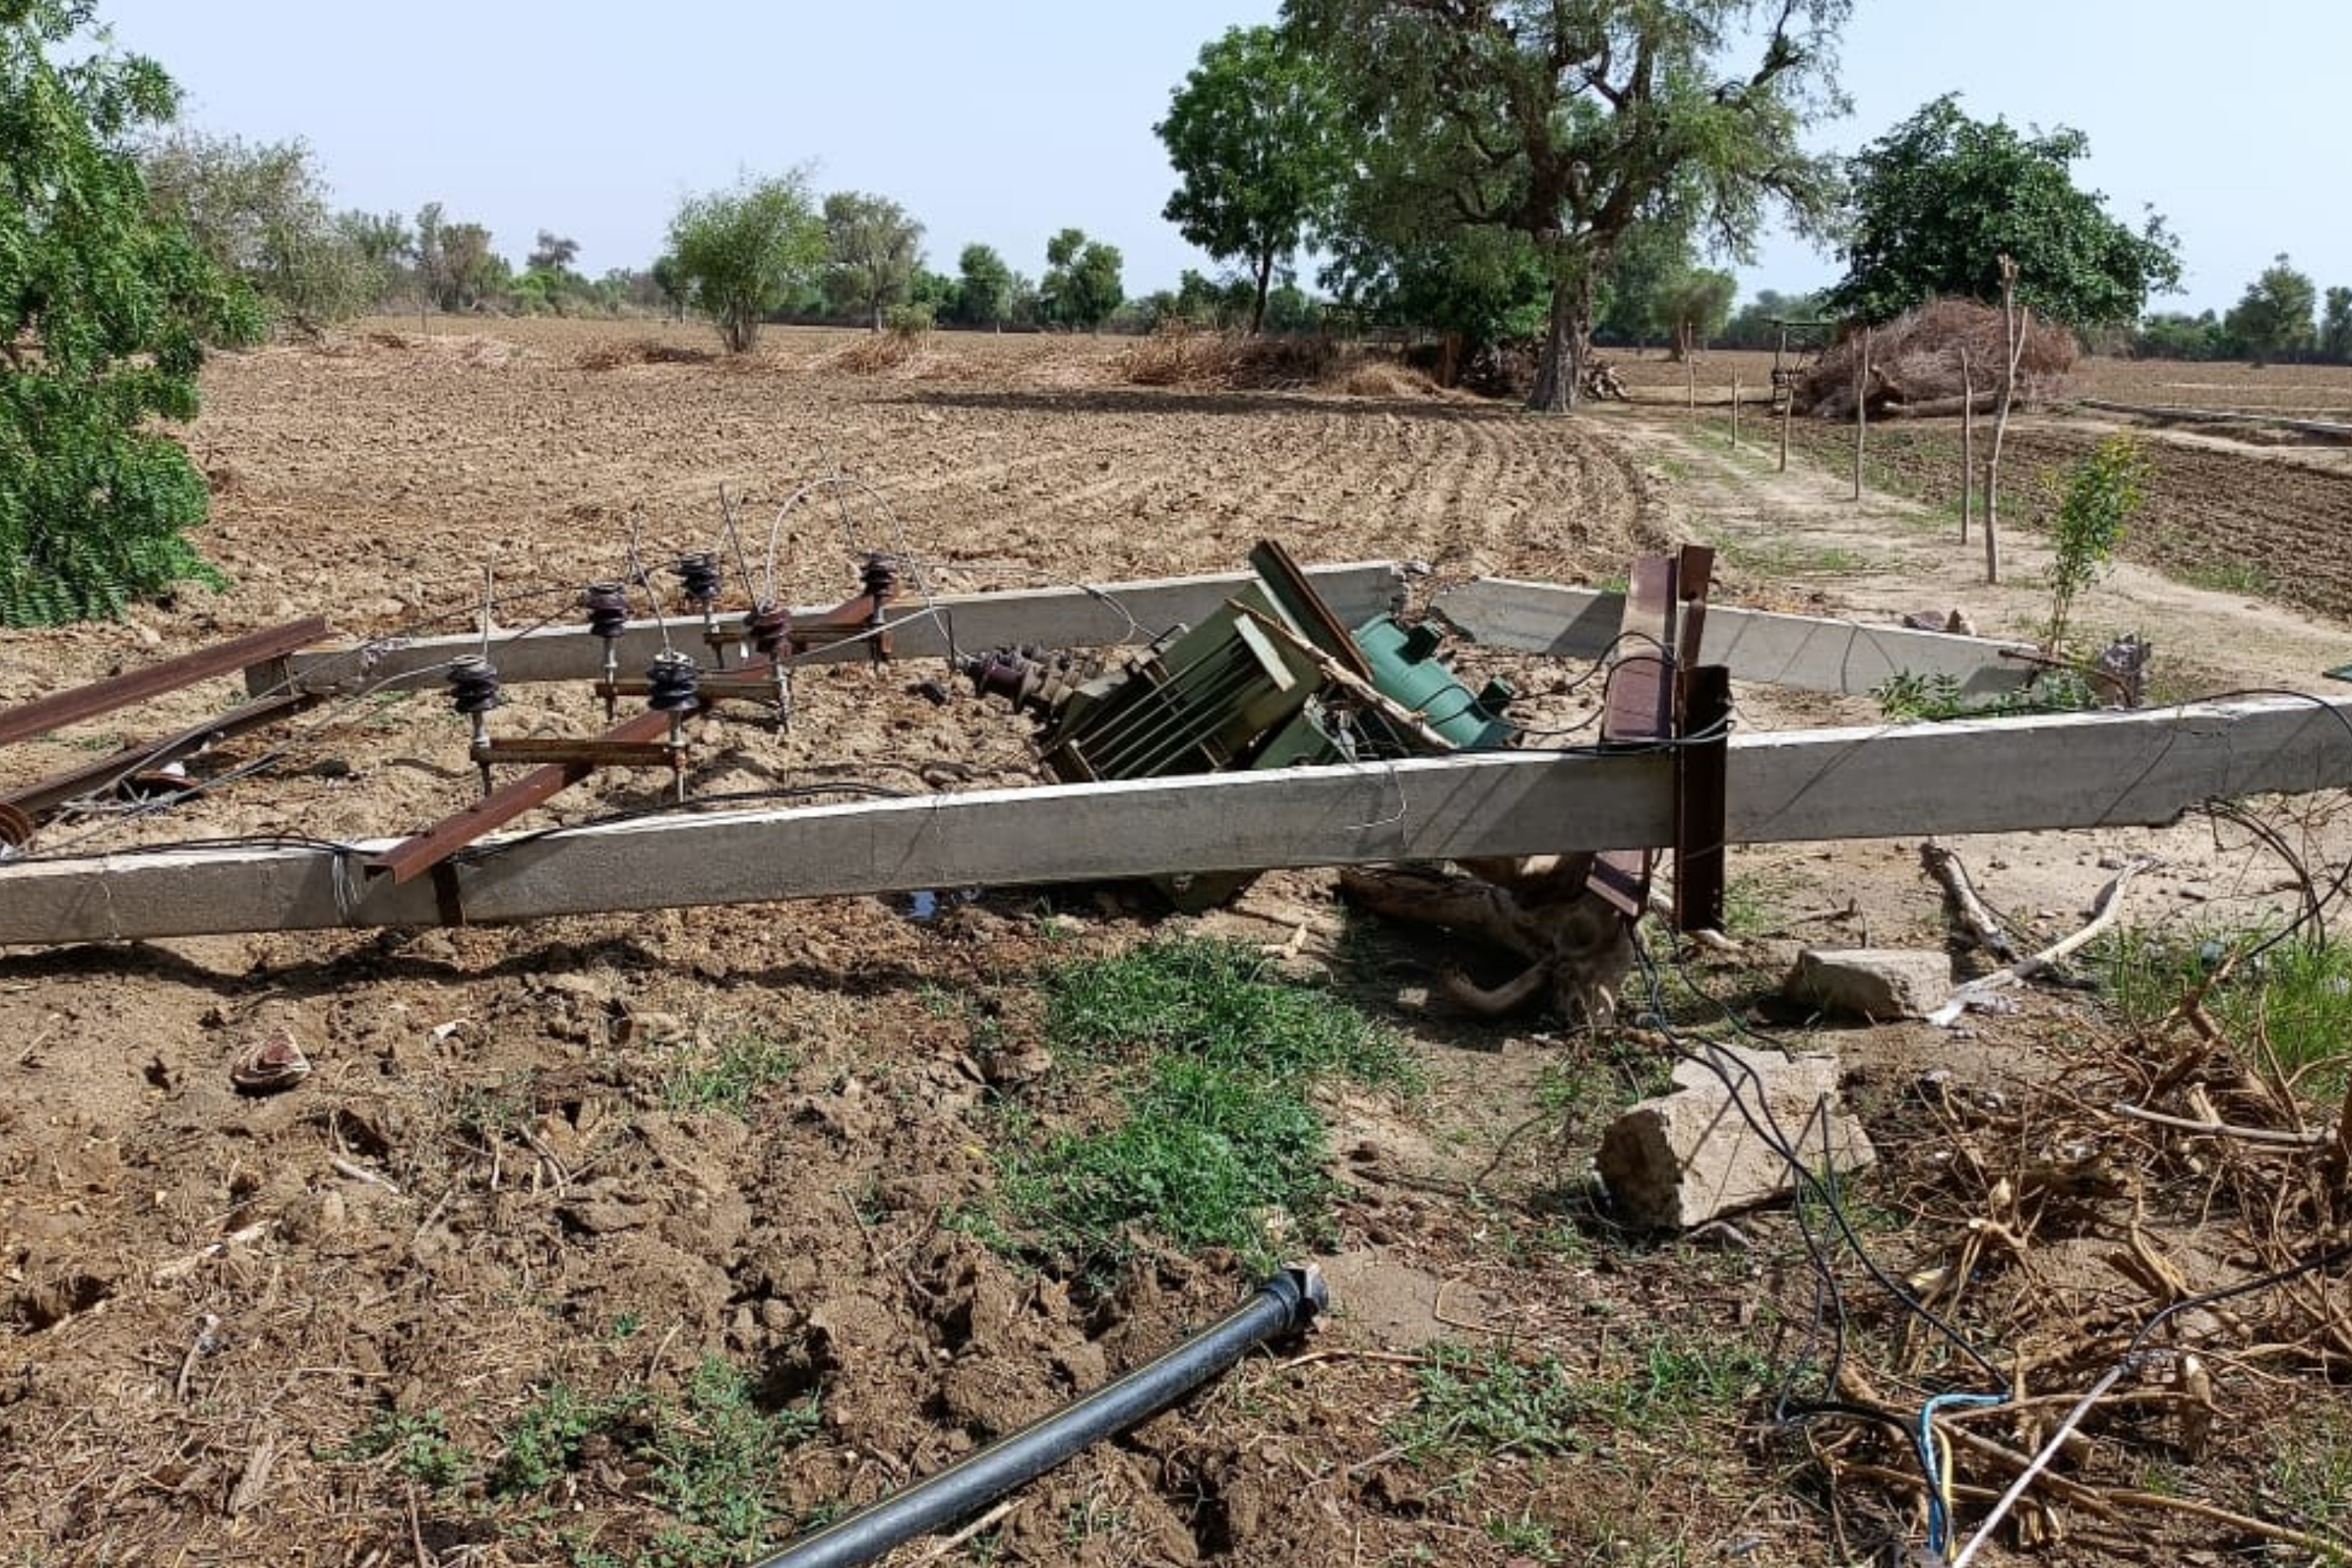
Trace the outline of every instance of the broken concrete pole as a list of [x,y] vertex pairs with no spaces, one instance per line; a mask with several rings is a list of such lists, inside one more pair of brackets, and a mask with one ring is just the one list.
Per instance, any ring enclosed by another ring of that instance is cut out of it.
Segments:
[[1926,1016],[1945,1001],[1953,987],[1950,960],[1941,952],[1893,949],[1804,950],[1784,984],[1785,994],[1802,1005],[1874,1021]]
[[1847,1172],[1874,1163],[1875,1153],[1859,1123],[1837,1106],[1838,1062],[1823,1054],[1789,1058],[1767,1052],[1712,1047],[1732,1086],[1701,1063],[1685,1061],[1674,1070],[1677,1091],[1630,1108],[1606,1130],[1597,1159],[1598,1169],[1621,1213],[1643,1228],[1683,1230],[1791,1194],[1798,1181],[1783,1153],[1750,1125],[1750,1118],[1778,1133],[1809,1170]]

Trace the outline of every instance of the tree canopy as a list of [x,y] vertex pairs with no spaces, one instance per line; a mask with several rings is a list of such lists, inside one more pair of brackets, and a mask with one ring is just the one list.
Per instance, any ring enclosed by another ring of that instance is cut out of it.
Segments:
[[308,147],[299,142],[257,144],[175,126],[142,147],[142,162],[152,201],[161,216],[183,224],[217,266],[251,285],[278,323],[306,331],[352,317],[378,303],[389,274],[384,264],[362,248],[358,233],[337,219],[327,202],[327,187]]
[[958,314],[966,323],[1000,329],[1010,312],[1013,300],[1014,273],[993,247],[976,242],[964,247],[959,258]]
[[882,196],[856,192],[839,192],[826,196],[823,211],[828,247],[824,283],[828,301],[837,310],[868,315],[875,330],[881,329],[887,308],[908,301],[920,261],[923,229],[898,204]]
[[1155,127],[1181,181],[1163,210],[1186,239],[1215,258],[1245,268],[1255,286],[1248,329],[1261,331],[1273,282],[1317,227],[1351,166],[1335,96],[1316,58],[1297,47],[1290,34],[1264,26],[1232,29],[1200,52],[1199,63],[1172,95],[1168,117]]
[[[1742,255],[1769,205],[1785,207],[1804,228],[1824,220],[1835,205],[1834,168],[1800,147],[1797,133],[1820,112],[1837,108],[1833,48],[1852,0],[1285,0],[1285,17],[1331,71],[1386,195],[1374,205],[1394,234],[1425,234],[1469,225],[1523,235],[1542,259],[1550,287],[1549,322],[1532,405],[1559,410],[1574,404],[1601,281],[1622,240],[1636,222],[1686,199],[1699,232],[1717,248]],[[1744,72],[1729,66],[1735,50],[1754,58]]]
[[1087,238],[1082,230],[1072,226],[1060,231],[1047,243],[1047,269],[1039,289],[1042,307],[1048,320],[1058,324],[1095,331],[1117,311],[1123,300],[1123,258],[1118,247]]
[[827,256],[827,231],[813,203],[804,173],[796,171],[780,176],[744,180],[734,190],[688,197],[672,221],[669,237],[674,275],[690,306],[715,322],[729,353],[745,353],[755,346],[761,323],[817,277]]
[[2224,317],[2224,331],[2257,366],[2273,359],[2312,349],[2316,338],[2315,321],[2318,295],[2313,279],[2294,268],[2284,252],[2248,286],[2237,305]]
[[1847,273],[1825,296],[1831,310],[1876,323],[1941,295],[1993,302],[2000,298],[2000,258],[2006,254],[2018,264],[2018,300],[2040,315],[2082,330],[2134,321],[2151,294],[2177,289],[2181,272],[2177,242],[2154,213],[2137,232],[2106,214],[2102,195],[2075,187],[2069,168],[2090,151],[2085,136],[2071,129],[2023,135],[2002,121],[1975,121],[1949,94],[1933,100],[1851,161],[1851,229],[1844,249]]
[[143,129],[169,122],[178,93],[161,66],[142,57],[107,52],[62,65],[50,57],[91,22],[91,5],[73,0],[0,0],[0,625],[39,625],[120,614],[132,599],[161,595],[178,580],[219,581],[183,535],[206,516],[207,487],[184,448],[151,426],[153,419],[185,421],[197,413],[197,373],[206,343],[254,340],[267,318],[249,289],[222,272],[183,226],[155,215],[131,140]]

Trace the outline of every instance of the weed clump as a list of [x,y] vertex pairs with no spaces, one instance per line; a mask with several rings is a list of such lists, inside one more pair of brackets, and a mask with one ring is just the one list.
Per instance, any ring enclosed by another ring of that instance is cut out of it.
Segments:
[[1286,1249],[1329,1236],[1328,1131],[1310,1095],[1322,1079],[1338,1075],[1369,1084],[1409,1084],[1414,1076],[1402,1045],[1388,1032],[1325,990],[1273,976],[1256,951],[1235,943],[1181,939],[1059,966],[1046,977],[1045,1037],[1061,1057],[1107,1068],[1121,1105],[1118,1118],[1022,1145],[1000,1158],[999,1211],[974,1227],[1001,1247],[1010,1247],[1061,1270],[1104,1278],[1153,1238],[1181,1248],[1228,1247],[1254,1268],[1272,1266]]

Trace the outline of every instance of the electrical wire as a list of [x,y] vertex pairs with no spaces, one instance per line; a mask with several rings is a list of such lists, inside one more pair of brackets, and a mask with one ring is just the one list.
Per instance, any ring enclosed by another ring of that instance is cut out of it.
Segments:
[[2120,1359],[2074,1405],[2000,1499],[1961,1551],[1951,1561],[1949,1568],[1967,1568],[2018,1501],[2062,1448],[2086,1415],[2119,1379],[2137,1370],[2144,1359],[2146,1342],[2161,1325],[2178,1314],[2267,1290],[2352,1259],[2352,1244],[2343,1244],[2277,1271],[2176,1302],[2153,1315],[2132,1338]]

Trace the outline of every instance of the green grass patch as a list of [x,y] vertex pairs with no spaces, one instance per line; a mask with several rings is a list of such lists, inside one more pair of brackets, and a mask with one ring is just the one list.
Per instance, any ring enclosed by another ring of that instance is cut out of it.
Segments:
[[650,1498],[669,1520],[634,1553],[599,1557],[617,1568],[698,1568],[740,1563],[750,1553],[773,1546],[798,1525],[776,1492],[781,1457],[815,1433],[820,1415],[814,1396],[772,1411],[759,1403],[751,1379],[722,1357],[700,1362],[678,1394],[659,1396],[638,1389],[590,1397],[562,1383],[544,1388],[502,1433],[502,1455],[488,1475],[492,1494],[509,1500],[537,1495],[578,1469],[592,1441],[602,1439],[649,1468]]
[[671,1069],[662,1081],[662,1102],[672,1110],[685,1112],[718,1111],[742,1117],[762,1089],[787,1081],[799,1064],[797,1056],[782,1044],[761,1036],[748,1034],[732,1037],[710,1049],[698,1048]]
[[473,1468],[473,1455],[449,1436],[445,1415],[436,1408],[413,1415],[383,1410],[345,1447],[327,1456],[342,1462],[367,1462],[389,1458],[392,1469],[405,1479],[436,1490],[460,1483]]
[[2295,935],[2254,952],[2272,934],[2258,931],[2163,936],[2131,928],[2105,944],[2103,952],[2111,995],[2125,1016],[2146,1026],[2165,1018],[2188,993],[2204,984],[2237,952],[2248,952],[2206,996],[2204,1007],[2224,1033],[2250,1052],[2263,1039],[2304,1095],[2326,1105],[2339,1102],[2352,1080],[2352,947],[2336,939],[2322,943]]
[[[2352,1424],[2330,1412],[2303,1427],[2295,1438],[2284,1445],[2267,1470],[2265,1480],[2299,1529],[2341,1536],[2352,1533]],[[2338,1551],[2321,1560],[2338,1568],[2352,1563],[2352,1552]]]
[[1981,700],[1966,697],[1957,678],[1946,673],[1923,677],[1908,670],[1896,672],[1869,692],[1887,720],[1899,722],[1986,719],[2093,710],[2098,706],[2097,695],[2084,678],[2070,669],[2047,670],[2029,687],[2018,688]]
[[1120,1109],[1111,1121],[1036,1138],[1007,1121],[1013,1146],[1002,1155],[996,1205],[961,1215],[960,1223],[989,1244],[1065,1271],[1102,1279],[1127,1263],[1148,1237],[1185,1250],[1230,1247],[1254,1268],[1267,1268],[1298,1247],[1329,1236],[1328,1131],[1310,1095],[1321,1079],[1342,1076],[1368,1085],[1412,1086],[1419,1080],[1401,1040],[1327,988],[1282,978],[1255,949],[1229,942],[1184,939],[1147,944],[1114,957],[1073,959],[1046,974],[1046,1039],[1061,1058],[1104,1068]]
[[1555,1357],[1517,1360],[1507,1346],[1435,1346],[1418,1372],[1419,1389],[1413,1407],[1389,1432],[1415,1462],[1482,1458],[1508,1452],[1539,1457],[1605,1449],[1615,1436],[1628,1432],[1648,1436],[1675,1432],[1708,1418],[1727,1417],[1765,1387],[1771,1370],[1763,1355],[1746,1344],[1661,1333],[1628,1365],[1601,1377],[1578,1377]]
[[1784,539],[1760,542],[1725,541],[1717,546],[1727,563],[1740,571],[1761,577],[1773,578],[1854,574],[1870,569],[1873,563],[1862,554],[1841,546],[1806,543]]
[[2278,597],[2281,586],[2273,576],[2259,565],[2247,562],[2209,562],[2186,563],[2175,567],[2172,574],[2186,584],[2210,591],[2257,598]]
[[1220,1065],[1277,1076],[1336,1072],[1370,1085],[1408,1085],[1416,1079],[1414,1065],[1397,1036],[1320,985],[1283,976],[1268,959],[1250,945],[1225,941],[1179,938],[1145,944],[1109,957],[1082,959],[1055,967],[1046,977],[1045,1033],[1051,1048],[1099,1059],[1126,1058],[1173,1051]]

